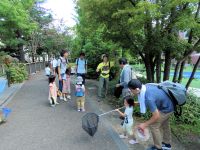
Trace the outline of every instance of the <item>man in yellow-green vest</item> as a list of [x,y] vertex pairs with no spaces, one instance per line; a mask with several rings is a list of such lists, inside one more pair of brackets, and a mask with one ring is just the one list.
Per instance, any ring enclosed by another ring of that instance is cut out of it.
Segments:
[[[101,62],[98,66],[96,70],[96,72],[99,72],[100,74],[99,83],[98,96],[99,98],[103,98],[106,97],[108,89],[109,80],[110,70],[110,62],[108,60],[108,55],[104,54],[102,60],[103,58],[103,62]],[[105,92],[103,92],[103,89],[105,89]]]

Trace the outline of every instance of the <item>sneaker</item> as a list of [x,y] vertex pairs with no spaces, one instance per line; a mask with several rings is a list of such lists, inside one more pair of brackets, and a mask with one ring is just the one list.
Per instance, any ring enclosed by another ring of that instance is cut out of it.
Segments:
[[169,144],[165,144],[167,143],[162,142],[162,149],[165,150],[171,150],[171,145]]
[[163,149],[159,149],[154,146],[148,148],[145,150],[161,150]]
[[69,95],[67,95],[67,99],[71,100],[71,96]]
[[60,100],[63,100],[63,96],[60,96]]
[[123,134],[122,134],[118,136],[122,139],[127,139],[129,137]]
[[65,96],[63,99],[66,103],[67,100]]
[[57,102],[54,104],[58,105],[60,103]]
[[82,109],[77,109],[78,112],[82,111],[80,110]]
[[85,112],[85,109],[81,109],[82,112]]
[[129,144],[134,145],[134,144],[138,144],[138,141],[131,139],[133,140],[129,140]]
[[55,104],[51,104],[51,107],[55,107]]

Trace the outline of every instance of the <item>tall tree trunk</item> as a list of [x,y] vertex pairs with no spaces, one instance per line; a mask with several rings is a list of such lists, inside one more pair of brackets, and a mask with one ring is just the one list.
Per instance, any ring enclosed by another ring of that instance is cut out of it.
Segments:
[[[25,56],[24,52],[23,45],[22,43],[19,43],[17,47],[19,52],[19,58],[21,62],[25,62]],[[16,33],[16,38],[20,40],[22,37],[20,36],[22,36],[19,30],[18,30],[14,33]]]
[[180,61],[179,60],[176,64],[173,77],[173,82],[177,82],[177,78],[180,65]]
[[197,69],[200,62],[200,55],[194,67],[191,75],[186,85],[186,89],[188,89],[194,77],[194,75]]
[[183,74],[184,69],[186,61],[183,61],[181,64],[180,71],[179,72],[178,83],[181,83],[182,82]]
[[171,61],[171,55],[170,50],[166,50],[165,53],[165,61],[164,70],[164,74],[163,81],[169,80],[170,75]]
[[24,63],[25,61],[25,56],[23,46],[22,44],[19,44],[18,47],[20,57],[20,61]]
[[33,51],[31,54],[32,54],[32,62],[35,62],[35,59]]
[[152,73],[151,68],[152,70],[151,66],[149,54],[146,54],[145,57],[145,63],[146,73],[147,79],[149,82],[153,82],[152,79]]
[[161,54],[158,54],[156,60],[156,82],[159,83],[161,82],[161,62],[162,64],[161,59]]

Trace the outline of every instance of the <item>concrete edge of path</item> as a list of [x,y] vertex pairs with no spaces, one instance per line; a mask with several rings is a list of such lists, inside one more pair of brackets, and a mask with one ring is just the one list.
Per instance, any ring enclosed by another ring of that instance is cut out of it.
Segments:
[[12,86],[8,88],[4,91],[5,92],[1,94],[0,97],[0,107],[5,107],[7,104],[8,106],[8,104],[12,99],[18,91],[19,91],[26,81],[25,81],[22,83],[11,85]]
[[[117,146],[119,150],[128,150],[128,148],[126,144],[120,139],[118,134],[114,130],[111,125],[109,121],[105,118],[100,119],[102,120],[103,127],[104,126],[107,130],[109,135],[110,135],[114,142]],[[98,105],[94,105],[96,104],[92,102],[88,104],[90,105],[90,106],[94,111],[95,113],[100,114],[102,113],[97,106]]]

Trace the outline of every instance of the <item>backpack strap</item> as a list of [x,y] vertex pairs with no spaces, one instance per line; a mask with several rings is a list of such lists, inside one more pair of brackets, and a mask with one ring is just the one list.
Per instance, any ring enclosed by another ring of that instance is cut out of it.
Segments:
[[87,60],[85,58],[85,70],[87,66]]
[[76,64],[78,67],[79,59],[80,58],[77,58],[76,60]]

